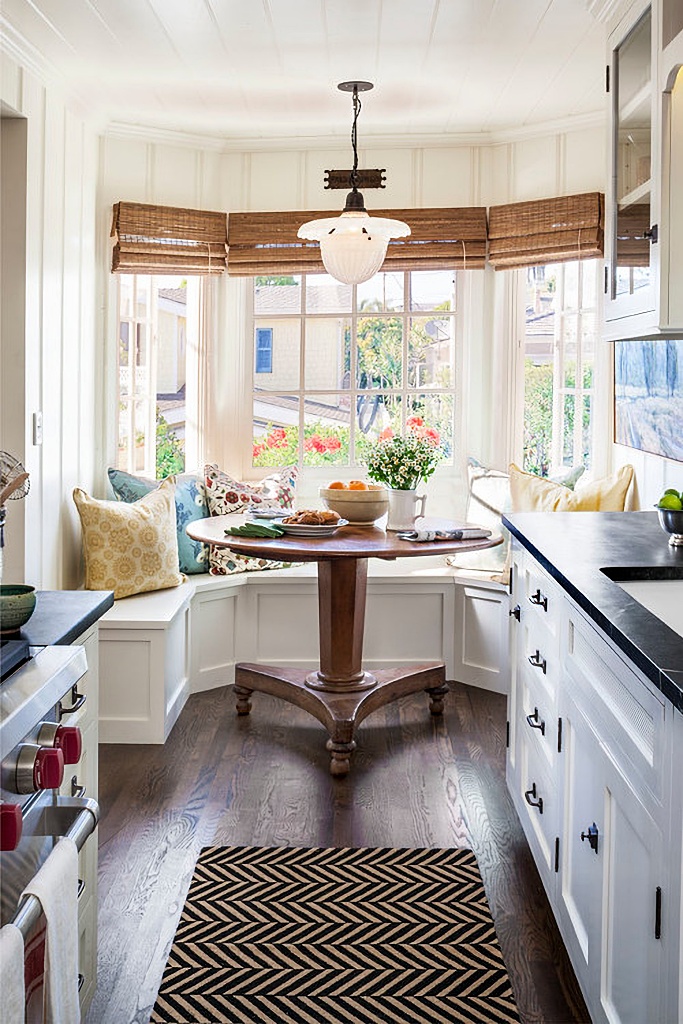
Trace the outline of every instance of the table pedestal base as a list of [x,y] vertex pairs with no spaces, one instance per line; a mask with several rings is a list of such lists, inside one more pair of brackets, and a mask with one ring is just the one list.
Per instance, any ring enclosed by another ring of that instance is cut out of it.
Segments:
[[445,668],[442,662],[429,662],[423,664],[373,672],[375,683],[371,688],[362,688],[338,690],[312,688],[310,684],[311,673],[302,670],[281,668],[260,664],[241,663],[236,665],[235,690],[237,713],[241,715],[249,714],[251,707],[251,693],[255,691],[271,694],[305,710],[319,721],[329,732],[327,747],[331,754],[330,773],[335,776],[344,776],[349,772],[351,755],[356,746],[354,738],[355,727],[372,712],[388,704],[402,696],[425,690],[430,697],[429,708],[432,715],[440,715],[443,711],[444,698],[448,690],[445,680]]

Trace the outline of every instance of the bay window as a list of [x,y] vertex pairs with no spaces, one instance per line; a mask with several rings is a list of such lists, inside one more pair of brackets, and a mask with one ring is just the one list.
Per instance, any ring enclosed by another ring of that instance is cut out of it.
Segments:
[[452,461],[456,392],[455,357],[455,272],[446,270],[380,272],[362,285],[342,285],[324,273],[254,277],[253,282],[252,331],[253,344],[252,373],[253,466],[277,466],[295,462],[303,467],[324,466],[351,467],[362,462],[363,439],[376,437],[387,428],[401,433],[410,417],[417,416],[436,431]]

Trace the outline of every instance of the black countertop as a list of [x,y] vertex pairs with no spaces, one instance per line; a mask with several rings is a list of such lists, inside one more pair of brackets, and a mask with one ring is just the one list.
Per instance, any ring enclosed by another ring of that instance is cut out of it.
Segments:
[[668,535],[660,528],[657,512],[617,513],[510,513],[502,518],[510,531],[587,614],[679,710],[683,712],[683,638],[633,598],[602,570],[607,570],[616,579],[683,579],[683,548],[669,546]]
[[32,616],[19,633],[15,634],[14,638],[24,638],[33,646],[58,645],[69,645],[79,637],[113,605],[113,591],[36,591],[36,606]]

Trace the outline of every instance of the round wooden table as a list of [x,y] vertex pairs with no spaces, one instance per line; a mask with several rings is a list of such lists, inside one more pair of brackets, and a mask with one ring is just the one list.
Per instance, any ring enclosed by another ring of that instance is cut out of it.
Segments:
[[[219,516],[191,522],[186,531],[193,540],[224,547],[242,555],[288,561],[313,561],[317,562],[318,586],[320,665],[316,672],[251,663],[237,663],[235,671],[235,691],[238,715],[250,713],[252,691],[270,693],[306,710],[324,725],[330,737],[326,745],[331,754],[330,773],[336,777],[348,774],[356,727],[368,714],[404,695],[423,690],[429,694],[431,714],[442,714],[446,687],[444,662],[431,662],[369,673],[362,668],[368,558],[392,559],[478,550],[502,543],[502,536],[465,541],[409,542],[377,527],[344,526],[328,537],[300,537],[287,535],[277,538],[250,538],[226,535],[225,529],[235,524],[235,516]],[[435,528],[444,522],[427,518],[417,522],[421,528]]]

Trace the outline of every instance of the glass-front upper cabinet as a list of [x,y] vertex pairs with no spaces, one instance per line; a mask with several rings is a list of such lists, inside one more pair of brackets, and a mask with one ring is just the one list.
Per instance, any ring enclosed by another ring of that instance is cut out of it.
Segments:
[[648,8],[612,51],[611,97],[612,101],[612,187],[608,244],[607,319],[631,316],[654,308],[654,254],[658,230],[653,224],[653,190],[654,180],[652,126],[653,86],[651,12]]

